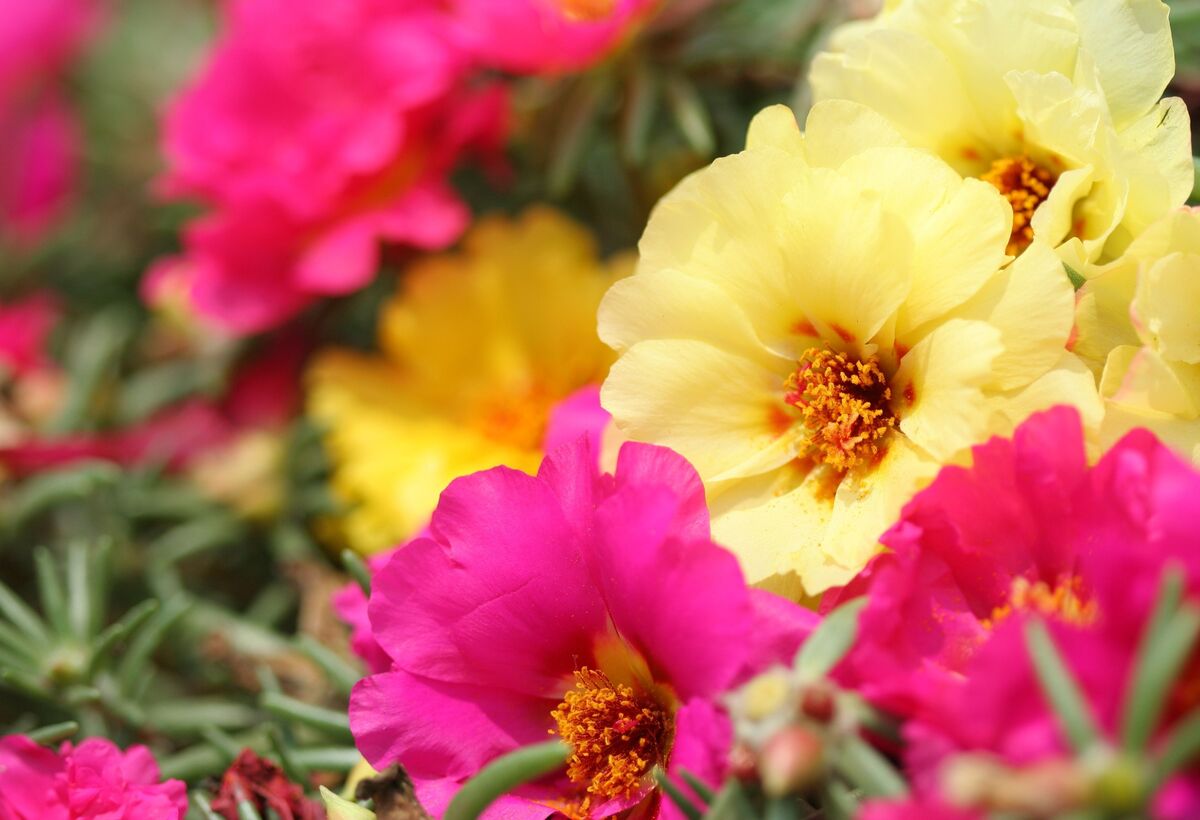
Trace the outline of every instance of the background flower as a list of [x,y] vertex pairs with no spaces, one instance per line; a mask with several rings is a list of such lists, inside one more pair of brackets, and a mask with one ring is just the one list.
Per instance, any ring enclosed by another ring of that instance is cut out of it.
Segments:
[[171,167],[162,184],[169,195],[197,197],[215,209],[188,228],[184,245],[193,272],[192,297],[201,310],[241,333],[273,326],[317,297],[349,293],[364,286],[375,276],[380,240],[426,248],[449,245],[467,225],[469,213],[444,179],[465,149],[496,144],[503,130],[502,99],[491,91],[469,89],[465,83],[473,60],[460,33],[438,3],[423,2],[236,0],[225,13],[226,30],[201,76],[172,106],[166,122],[165,149]]
[[35,3],[8,0],[0,4],[0,240],[21,244],[35,242],[60,217],[74,183],[79,137],[74,115],[64,96],[63,75],[97,22],[100,6],[95,0],[47,0]]
[[531,469],[539,462],[552,407],[577,389],[603,380],[612,356],[595,336],[593,314],[605,289],[632,267],[627,255],[601,262],[593,240],[583,228],[551,210],[534,208],[514,220],[496,216],[480,221],[467,237],[462,252],[426,259],[410,268],[398,294],[384,308],[378,333],[384,358],[338,350],[324,352],[309,371],[309,407],[313,417],[328,428],[326,441],[334,461],[333,487],[349,508],[336,522],[340,534],[353,549],[368,553],[391,547],[424,526],[441,490],[455,477],[500,464]]
[[871,106],[887,117],[911,144],[935,153],[966,176],[980,177],[996,185],[1015,211],[1010,253],[1023,250],[1034,236],[1054,246],[1067,245],[1062,254],[1075,262],[1114,258],[1152,222],[1187,199],[1192,187],[1189,116],[1179,98],[1159,100],[1175,69],[1167,4],[1158,0],[1084,2],[1033,0],[1005,3],[982,0],[909,0],[896,4],[870,24],[856,24],[814,61],[811,79],[817,99],[849,99]]
[[7,820],[138,820],[145,818],[181,820],[187,812],[186,786],[180,780],[161,782],[157,765],[145,746],[133,746],[123,751],[105,738],[91,738],[76,745],[64,743],[57,754],[20,735],[0,737],[0,809]]

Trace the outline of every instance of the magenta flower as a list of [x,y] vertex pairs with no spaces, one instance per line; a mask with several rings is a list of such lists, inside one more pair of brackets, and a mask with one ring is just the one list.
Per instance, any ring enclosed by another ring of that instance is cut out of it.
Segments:
[[56,370],[56,366],[48,355],[48,337],[60,318],[61,309],[55,296],[50,291],[38,291],[6,304],[0,304],[0,380],[18,378],[35,373]]
[[662,0],[456,0],[456,5],[465,28],[474,35],[476,48],[484,61],[509,71],[526,74],[548,74],[582,69],[602,59],[662,4]]
[[75,746],[63,743],[57,754],[21,735],[0,736],[0,820],[146,820],[181,820],[187,812],[186,786],[181,780],[161,781],[157,765],[146,746],[133,746],[123,751],[105,738],[90,738]]
[[[1087,466],[1080,423],[1075,411],[1059,408],[1034,416],[1018,428],[1011,440],[994,439],[974,449],[973,467],[946,467],[929,487],[913,499],[881,541],[892,550],[879,556],[848,586],[826,597],[825,607],[864,593],[870,598],[860,622],[860,640],[838,670],[843,679],[877,703],[904,715],[914,713],[922,701],[937,699],[944,688],[955,686],[978,648],[989,640],[995,627],[1016,612],[1034,612],[1085,625],[1104,614],[1098,600],[1113,573],[1138,560],[1158,569],[1170,555],[1187,555],[1187,547],[1156,529],[1161,522],[1135,507],[1153,489],[1156,508],[1165,501],[1168,484],[1152,485],[1149,471],[1174,464],[1148,434],[1132,436],[1108,453],[1093,470]],[[1125,579],[1117,580],[1122,615],[1135,615],[1134,607],[1149,607],[1156,589],[1153,578],[1146,589],[1128,588]]]
[[[583,387],[558,403],[551,412],[545,435],[543,450],[547,452],[572,443],[585,436],[594,454],[601,454],[603,450],[603,436],[611,421],[611,416],[600,407],[598,385]],[[367,600],[359,584],[351,582],[340,589],[333,597],[333,606],[338,615],[351,629],[350,644],[352,651],[362,659],[371,673],[387,671],[391,666],[390,658],[376,641],[369,622]],[[386,566],[397,550],[403,547],[399,546],[367,558],[368,569],[374,574]],[[428,528],[418,533],[417,538],[428,538]]]
[[[1079,419],[1073,410],[1061,408],[1034,416],[1018,428],[1012,441],[994,440],[975,449],[972,468],[949,467],[905,508],[901,520],[882,539],[893,551],[879,557],[837,597],[869,596],[859,624],[859,640],[837,672],[871,699],[912,718],[906,728],[906,762],[921,793],[935,793],[943,762],[959,752],[981,752],[1015,768],[1068,757],[1070,747],[1041,690],[1024,637],[1023,624],[1031,616],[1043,617],[1102,730],[1115,738],[1139,646],[1168,566],[1183,571],[1187,599],[1200,602],[1200,520],[1195,515],[1200,475],[1144,430],[1130,433],[1091,468],[1087,467]],[[1200,705],[1200,651],[1195,653],[1171,691],[1156,739]],[[1186,806],[1182,814],[1168,812],[1161,803],[1159,816],[1187,816],[1200,808],[1193,774],[1172,784],[1160,799]]]
[[250,332],[274,325],[317,298],[352,292],[369,282],[377,267],[379,241],[429,248],[449,245],[467,224],[469,213],[445,178],[467,147],[496,144],[504,130],[504,105],[497,93],[467,90],[465,83],[473,60],[466,39],[435,0],[395,3],[384,0],[236,0],[228,5],[225,32],[199,79],[173,104],[166,121],[165,149],[171,167],[162,185],[169,195],[197,197],[214,209],[187,229],[184,242],[192,277],[192,297],[199,309],[237,332]]
[[614,475],[601,474],[585,438],[549,454],[536,477],[502,467],[457,480],[444,493],[430,524],[430,536],[404,546],[375,578],[369,608],[371,627],[393,668],[360,681],[351,698],[350,719],[359,750],[377,769],[399,760],[415,780],[419,797],[436,817],[462,782],[499,755],[558,733],[575,748],[567,776],[502,799],[487,816],[541,818],[557,812],[605,817],[637,805],[657,815],[659,798],[650,778],[652,768],[684,769],[713,784],[719,779],[731,737],[729,722],[712,704],[715,696],[769,663],[790,657],[813,624],[813,614],[771,595],[747,589],[734,557],[711,542],[702,484],[689,464],[668,450],[635,443],[623,446]]
[[24,0],[0,0],[0,237],[25,245],[38,239],[61,214],[74,183],[78,136],[73,113],[63,99],[61,76],[95,24],[99,5],[93,0],[43,0],[31,3]]

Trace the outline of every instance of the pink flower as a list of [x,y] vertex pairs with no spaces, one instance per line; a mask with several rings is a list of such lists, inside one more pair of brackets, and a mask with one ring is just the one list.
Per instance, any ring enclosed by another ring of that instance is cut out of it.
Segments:
[[92,0],[47,0],[32,3],[21,0],[0,0],[0,235],[22,244],[36,241],[61,213],[74,182],[78,138],[73,114],[62,99],[60,77],[95,24],[99,5]]
[[187,812],[186,784],[178,780],[161,781],[157,765],[146,746],[133,746],[123,752],[105,738],[90,738],[75,746],[65,742],[56,753],[21,735],[0,737],[0,820],[145,820],[181,820]]
[[616,47],[637,25],[654,12],[663,0],[455,0],[464,27],[475,36],[475,47],[486,62],[510,71],[526,74],[556,73],[580,69],[600,60]]
[[[772,596],[747,589],[734,557],[711,542],[703,488],[693,468],[671,451],[637,443],[623,446],[614,475],[601,474],[585,438],[549,454],[536,477],[502,467],[457,480],[445,491],[430,524],[430,535],[402,548],[375,578],[369,609],[371,627],[393,668],[360,681],[351,698],[350,719],[359,749],[377,769],[399,760],[415,780],[419,797],[436,817],[462,782],[499,755],[558,733],[577,748],[566,777],[505,798],[486,816],[542,818],[561,808],[605,817],[641,803],[653,815],[659,809],[647,775],[654,764],[686,770],[713,784],[720,778],[731,737],[730,724],[712,703],[716,695],[769,663],[791,655],[812,626],[813,614]],[[601,753],[587,753],[588,740],[599,744]],[[594,732],[601,723],[622,734]]]
[[13,475],[24,476],[83,460],[92,459],[108,460],[127,467],[159,461],[172,469],[184,469],[208,452],[231,443],[240,435],[256,431],[277,431],[289,422],[299,405],[299,372],[308,347],[295,336],[281,336],[238,368],[225,395],[219,399],[192,398],[164,408],[147,419],[130,427],[93,434],[79,434],[53,438],[31,437],[0,447],[0,467]]
[[[1113,611],[1106,614],[1101,597],[1114,595],[1126,624],[1139,624],[1136,615],[1151,606],[1159,567],[1172,555],[1197,564],[1196,532],[1169,533],[1161,528],[1168,520],[1184,526],[1166,506],[1171,484],[1167,474],[1189,475],[1146,433],[1131,436],[1107,454],[1093,470],[1087,467],[1079,418],[1073,410],[1059,408],[1034,416],[1017,429],[1012,440],[995,439],[975,448],[972,468],[946,467],[932,484],[906,507],[899,521],[881,539],[892,550],[879,556],[848,586],[827,596],[824,607],[865,593],[870,599],[860,622],[860,640],[838,670],[841,677],[877,703],[901,714],[912,714],[922,701],[939,699],[944,689],[956,685],[976,651],[989,640],[995,628],[1014,613],[1033,612],[1084,625],[1101,618],[1116,629],[1122,622]],[[1128,569],[1136,563],[1151,571],[1142,587],[1129,587]]]
[[[981,752],[1017,768],[1068,757],[1069,746],[1044,696],[1025,643],[1023,627],[1028,617],[1043,617],[1102,729],[1114,738],[1136,656],[1167,566],[1183,571],[1187,598],[1200,602],[1200,521],[1194,513],[1200,494],[1200,475],[1143,429],[1126,436],[1092,468],[1087,467],[1078,415],[1061,407],[1033,417],[1018,428],[1012,441],[994,440],[975,449],[972,468],[949,467],[904,510],[900,521],[883,539],[894,551],[876,559],[839,597],[869,596],[859,627],[859,641],[838,670],[843,679],[883,705],[912,718],[906,727],[906,762],[921,793],[936,793],[943,762],[959,752]],[[1200,705],[1200,650],[1196,650],[1170,695],[1157,738]],[[1187,801],[1192,774],[1169,790],[1173,802]]]
[[[544,451],[549,452],[574,442],[582,436],[586,438],[593,452],[599,455],[602,451],[602,438],[611,421],[611,416],[600,407],[598,385],[582,388],[563,400],[552,410],[545,435]],[[333,596],[333,605],[338,615],[351,629],[350,647],[366,664],[371,674],[386,671],[392,666],[388,655],[376,641],[371,630],[367,609],[367,599],[358,583],[348,583]],[[374,575],[391,560],[398,547],[367,558],[368,567]],[[419,533],[417,538],[429,537],[427,529]]]
[[938,800],[903,799],[894,801],[874,800],[865,804],[856,815],[856,820],[985,820],[985,813],[950,806]]
[[54,295],[48,291],[39,291],[7,304],[0,304],[0,378],[22,377],[36,372],[57,369],[48,355],[48,338],[58,321],[60,314],[60,308]]
[[469,220],[468,211],[445,180],[465,148],[496,145],[503,132],[503,99],[489,90],[473,91],[465,86],[472,59],[465,39],[435,0],[236,0],[229,4],[224,35],[200,77],[173,105],[166,120],[165,148],[171,168],[162,185],[169,195],[198,197],[215,209],[186,229],[184,242],[192,277],[192,297],[199,309],[237,332],[252,332],[274,325],[319,297],[350,293],[369,282],[377,268],[379,240],[426,248],[442,247],[455,240]]

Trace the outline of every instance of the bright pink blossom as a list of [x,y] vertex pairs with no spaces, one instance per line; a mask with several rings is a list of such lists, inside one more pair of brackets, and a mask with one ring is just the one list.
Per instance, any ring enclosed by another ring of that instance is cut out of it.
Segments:
[[[1166,506],[1171,482],[1163,477],[1181,470],[1147,433],[1130,437],[1107,454],[1093,470],[1087,466],[1079,417],[1072,409],[1060,408],[1036,415],[1018,428],[1011,440],[994,439],[974,449],[972,467],[948,467],[904,509],[900,521],[881,538],[891,550],[877,557],[846,587],[826,597],[825,607],[864,593],[870,598],[861,618],[860,639],[838,672],[876,703],[902,714],[912,714],[922,701],[939,698],[944,687],[956,685],[978,648],[989,640],[995,627],[1013,613],[1029,611],[1085,622],[1097,615],[1116,626],[1141,623],[1135,616],[1149,607],[1155,590],[1153,576],[1142,589],[1121,576],[1136,562],[1156,571],[1171,555],[1197,563],[1196,532],[1162,530],[1168,520],[1178,523]],[[1098,598],[1110,593],[1120,600],[1121,618],[1105,611]]]
[[557,73],[583,68],[599,60],[614,49],[662,4],[662,0],[454,0],[464,27],[474,35],[476,48],[486,62],[509,71],[527,74]]
[[187,812],[186,786],[181,780],[161,781],[158,766],[145,746],[132,746],[123,751],[104,738],[90,738],[79,744],[63,743],[57,754],[21,735],[0,737],[0,820],[181,820]]
[[61,77],[97,20],[98,4],[92,0],[0,0],[0,236],[23,244],[36,240],[60,215],[74,182],[78,138],[74,117],[63,98]]
[[[1023,627],[1029,617],[1043,617],[1103,730],[1115,738],[1136,655],[1167,566],[1183,571],[1187,598],[1200,602],[1200,521],[1194,513],[1200,494],[1200,475],[1145,431],[1133,431],[1089,469],[1085,457],[1081,427],[1076,411],[1060,408],[1034,416],[1018,428],[1012,440],[993,440],[975,449],[971,468],[949,467],[905,508],[900,521],[882,539],[893,551],[878,558],[838,596],[868,595],[856,645],[838,671],[844,680],[877,701],[908,716],[906,762],[920,791],[934,791],[942,761],[960,751],[984,752],[1019,767],[1068,755],[1069,746],[1042,692],[1025,643]],[[1200,703],[1200,650],[1173,689],[1157,738]],[[1187,780],[1168,790],[1174,802],[1186,801]],[[1200,809],[1194,801],[1183,812]]]
[[431,249],[456,240],[470,214],[445,180],[463,151],[473,146],[495,146],[503,132],[503,101],[495,92],[468,89],[466,82],[474,61],[466,40],[437,0],[233,0],[227,7],[225,32],[197,81],[176,100],[167,117],[165,143],[170,169],[162,185],[169,195],[200,198],[214,209],[185,230],[184,245],[193,279],[191,296],[199,309],[237,332],[250,332],[274,325],[319,297],[353,292],[368,283],[376,271],[380,241]]
[[[601,453],[603,435],[612,418],[600,405],[598,385],[581,388],[557,404],[551,412],[545,435],[543,450],[547,452],[572,443],[584,436],[595,454]],[[391,667],[391,660],[375,640],[368,617],[366,597],[358,583],[349,583],[334,595],[333,605],[338,615],[351,629],[350,647],[366,664],[369,671],[375,673],[386,671]],[[390,561],[399,546],[367,558],[367,564],[373,575]],[[428,537],[428,529],[419,532],[417,538]]]
[[[463,780],[500,755],[576,724],[555,719],[573,690],[589,698],[627,686],[627,694],[658,717],[622,723],[635,740],[645,732],[657,762],[717,783],[731,739],[731,725],[712,703],[716,695],[768,663],[789,657],[812,626],[813,614],[772,596],[747,589],[734,557],[711,542],[703,488],[691,466],[669,450],[640,444],[623,446],[614,475],[601,474],[585,437],[548,455],[536,477],[501,467],[456,480],[443,494],[428,535],[407,545],[375,576],[368,612],[375,638],[391,659],[391,670],[361,680],[352,694],[350,716],[358,748],[376,768],[400,761],[416,782],[419,797],[436,817]],[[487,817],[547,818],[555,805],[578,804],[590,779],[579,776],[525,790],[494,805]],[[626,793],[593,795],[589,810],[603,817],[656,797],[643,777]]]

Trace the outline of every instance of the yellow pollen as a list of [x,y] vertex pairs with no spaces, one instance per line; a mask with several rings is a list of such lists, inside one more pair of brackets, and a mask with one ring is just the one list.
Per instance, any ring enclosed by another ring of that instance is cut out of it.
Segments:
[[1080,578],[1073,576],[1053,587],[1043,581],[1031,582],[1022,575],[1013,580],[1008,602],[995,608],[988,619],[983,622],[985,627],[992,628],[1014,612],[1038,613],[1044,616],[1053,617],[1078,625],[1085,626],[1094,622],[1098,614],[1096,603],[1087,596]]
[[980,178],[992,185],[1009,201],[1014,214],[1012,231],[1006,252],[1012,255],[1018,255],[1027,248],[1033,239],[1032,218],[1037,207],[1046,199],[1057,180],[1056,175],[1036,163],[1025,155],[995,160],[990,170]]
[[616,7],[616,0],[556,0],[564,16],[571,20],[582,22],[597,22],[607,18],[612,15]]
[[613,798],[626,798],[636,794],[655,765],[664,762],[671,738],[672,723],[669,715],[651,695],[637,692],[629,686],[614,683],[602,673],[584,668],[575,673],[576,685],[551,714],[557,724],[557,730],[551,730],[572,747],[566,772],[572,781],[586,787],[586,795],[581,803],[572,806],[568,816],[587,817],[594,800],[601,803]]
[[876,456],[881,450],[884,438],[897,424],[890,405],[891,390],[876,358],[856,359],[844,354],[811,347],[800,358],[797,369],[785,383],[785,401],[801,410],[804,423],[810,432],[810,444],[815,459],[842,472]]

